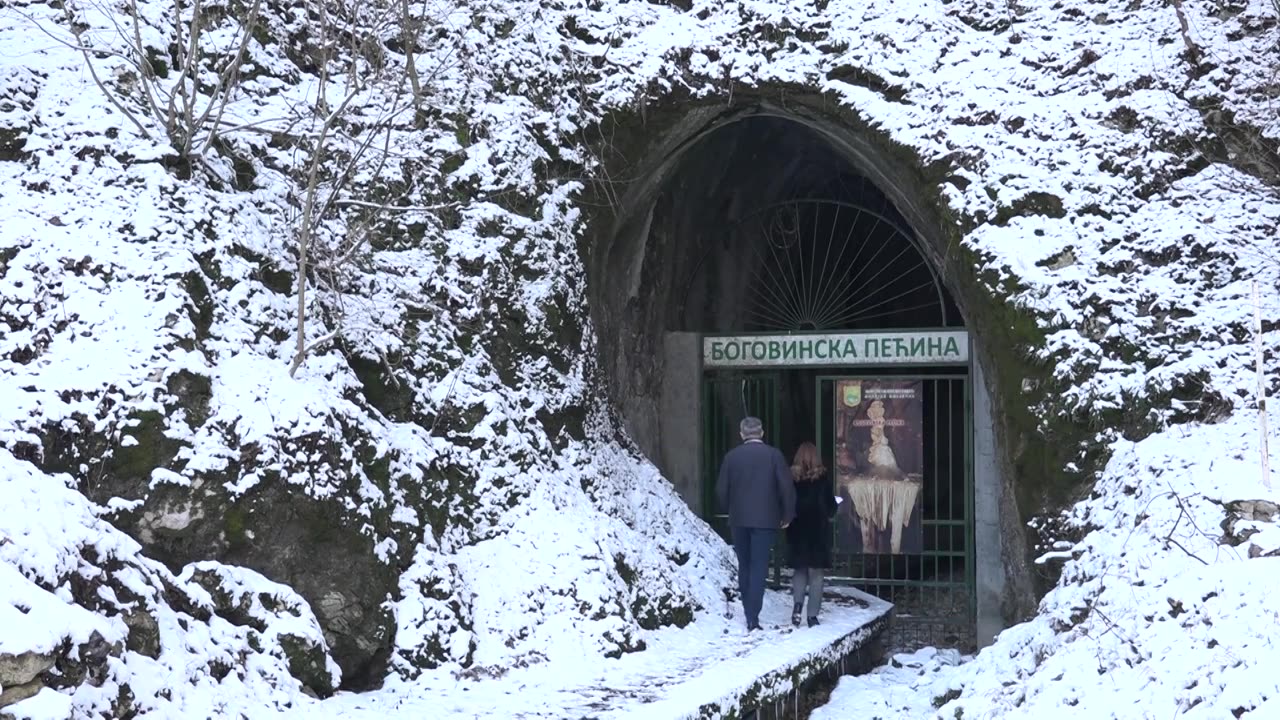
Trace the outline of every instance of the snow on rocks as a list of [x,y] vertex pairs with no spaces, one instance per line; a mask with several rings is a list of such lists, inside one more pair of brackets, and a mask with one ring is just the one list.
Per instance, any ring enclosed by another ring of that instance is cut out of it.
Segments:
[[1092,496],[1072,508],[1062,522],[1084,535],[1080,541],[1046,548],[1040,563],[1062,565],[1061,582],[1042,600],[1037,617],[1003,632],[993,644],[960,666],[949,656],[939,665],[932,649],[893,658],[889,666],[862,678],[845,678],[816,718],[1036,718],[1081,713],[1110,720],[1179,718],[1270,717],[1280,696],[1280,680],[1269,670],[1280,649],[1270,630],[1280,613],[1280,601],[1268,581],[1280,568],[1273,549],[1280,484],[1267,491],[1261,478],[1255,419],[1241,413],[1217,425],[1178,426],[1135,443],[1121,440]]
[[1248,415],[1241,414],[1219,424],[1172,428],[1136,443],[1120,442],[1092,496],[1074,507],[1066,522],[1085,531],[1080,542],[1063,546],[1046,561],[1063,563],[1061,583],[1042,600],[1038,617],[1002,633],[995,644],[959,670],[934,696],[947,701],[938,711],[940,718],[1031,718],[1069,711],[1113,719],[1269,717],[1280,694],[1280,681],[1270,669],[1280,649],[1270,630],[1280,613],[1280,599],[1266,580],[1280,569],[1280,557],[1257,557],[1277,526],[1271,522],[1255,535],[1225,532],[1232,507],[1270,508],[1280,497],[1280,484],[1264,490],[1258,462],[1257,427]]
[[[358,164],[353,203],[378,193],[438,211],[409,210],[378,216],[348,204],[317,226],[312,256],[317,265],[348,251],[352,260],[317,275],[304,306],[307,343],[324,339],[292,378],[288,373],[296,324],[297,219],[320,82],[312,20],[323,15],[265,4],[247,44],[244,82],[225,108],[229,131],[191,155],[135,95],[130,15],[111,8],[34,2],[0,20],[0,44],[17,47],[33,31],[53,35],[32,63],[0,60],[1,194],[10,199],[0,240],[0,444],[46,473],[64,472],[109,518],[173,568],[219,558],[287,581],[304,597],[352,682],[380,683],[379,658],[394,649],[393,670],[411,675],[441,665],[510,665],[545,656],[542,645],[554,632],[576,636],[585,652],[609,656],[637,650],[643,628],[686,623],[729,583],[730,557],[635,452],[618,446],[591,380],[571,182],[547,187],[532,169],[542,156],[536,129],[556,116],[492,89],[498,74],[542,75],[546,65],[523,54],[494,65],[493,40],[509,16],[441,5],[424,21],[444,33],[420,50],[419,61],[437,64],[430,110],[389,125],[388,144],[404,161]],[[168,8],[143,3],[137,29],[162,94],[180,88],[169,48],[185,46]],[[233,8],[210,11],[197,63],[217,62],[243,20]],[[373,84],[350,105],[356,128],[406,97],[408,88]],[[88,61],[141,123],[135,126],[85,75]],[[334,58],[334,75],[404,57],[391,51],[381,60],[363,56]],[[376,27],[362,6],[332,19],[355,33]],[[120,54],[85,55],[67,46],[69,16],[86,43]],[[354,152],[363,139],[334,135],[335,157]],[[202,83],[196,103],[208,103],[216,89]],[[555,35],[554,25],[538,24],[537,36]],[[377,234],[349,244],[373,223]],[[395,641],[392,614],[406,624]]]
[[827,703],[810,714],[810,720],[844,720],[852,718],[863,720],[916,720],[933,716],[934,709],[932,689],[942,678],[946,678],[963,659],[957,651],[924,648],[913,653],[904,653],[893,656],[887,664],[861,676],[847,676],[840,679]]
[[159,716],[216,716],[220,709],[286,707],[311,693],[328,694],[338,681],[317,622],[296,594],[248,570],[204,563],[175,576],[161,565],[142,556],[140,545],[98,517],[100,510],[66,484],[67,477],[51,477],[0,450],[0,570],[0,693],[5,713],[21,718],[111,717],[155,713]]
[[307,690],[323,695],[331,694],[339,684],[341,672],[327,651],[327,644],[316,618],[306,601],[289,587],[270,581],[251,570],[206,561],[189,565],[183,570],[180,579],[197,585],[209,594],[208,605],[212,605],[218,615],[239,625],[252,628],[264,644],[272,647],[277,660],[284,660],[291,674],[301,680]]
[[[668,626],[686,627],[698,615],[718,608],[731,579],[727,553],[704,526],[688,523],[687,509],[673,503],[654,469],[618,446],[570,444],[564,452],[564,465],[553,472],[578,479],[576,486],[547,482],[531,489],[525,503],[504,516],[502,530],[447,554],[427,545],[400,582],[408,587],[395,605],[398,621],[396,669],[405,677],[416,677],[422,667],[468,668],[468,672],[500,674],[513,663],[519,666],[542,662],[577,664],[584,657],[616,657],[646,648],[642,632]],[[434,659],[420,654],[423,648],[435,648]],[[448,533],[441,543],[456,542]]]
[[[398,678],[471,666],[498,672],[560,653],[595,658],[638,650],[653,626],[685,624],[718,602],[733,561],[608,419],[585,300],[579,176],[591,173],[595,122],[676,96],[727,98],[730,83],[818,88],[924,163],[945,163],[952,180],[937,188],[955,219],[978,284],[1031,320],[1044,343],[1017,349],[1054,368],[1056,388],[1035,409],[1040,419],[1110,429],[1079,448],[1112,452],[1097,491],[1069,516],[1083,534],[1039,618],[1002,636],[1009,665],[989,665],[994,677],[1035,678],[1023,699],[996,681],[969,680],[959,702],[991,714],[1057,698],[1052,676],[1090,688],[1088,649],[1102,645],[1105,667],[1153,668],[1102,616],[1129,622],[1127,636],[1172,654],[1190,647],[1220,677],[1254,671],[1213,655],[1210,640],[1252,659],[1265,647],[1253,631],[1213,634],[1201,623],[1182,641],[1166,629],[1248,597],[1247,614],[1270,608],[1206,562],[1234,555],[1205,538],[1230,512],[1241,554],[1269,555],[1276,543],[1260,497],[1238,487],[1247,461],[1204,460],[1228,453],[1251,458],[1244,418],[1187,428],[1170,423],[1223,420],[1247,405],[1248,279],[1276,287],[1274,195],[1233,154],[1206,147],[1204,109],[1220,107],[1274,136],[1266,90],[1277,32],[1269,2],[1181,3],[1208,62],[1186,59],[1178,16],[1162,4],[1072,1],[1035,8],[984,2],[694,2],[688,12],[660,3],[505,0],[415,8],[434,35],[418,49],[431,100],[382,135],[397,161],[356,163],[357,188],[344,202],[394,198],[389,218],[347,204],[318,227],[315,250],[330,260],[351,249],[353,261],[311,278],[305,341],[322,341],[294,378],[288,374],[297,319],[297,224],[307,146],[317,128],[320,70],[330,70],[331,100],[349,70],[371,78],[408,62],[397,30],[319,68],[310,18],[332,14],[263,3],[262,31],[249,33],[243,90],[227,101],[227,126],[201,155],[181,157],[157,119],[145,115],[128,62],[127,12],[65,1],[0,13],[0,48],[24,47],[44,29],[68,41],[67,7],[99,54],[84,55],[53,40],[0,62],[0,467],[7,499],[32,513],[1,513],[4,614],[50,614],[3,651],[16,657],[74,647],[97,659],[85,679],[18,703],[30,715],[110,706],[128,684],[136,706],[199,715],[293,701],[300,692],[283,655],[249,640],[312,617],[329,633],[359,616],[366,621],[339,660],[376,674],[371,658],[386,650]],[[311,557],[330,586],[292,584],[307,603],[239,571],[199,571],[226,584],[227,608],[256,607],[241,626],[217,616],[217,603],[148,559],[118,525],[179,566],[242,552],[265,568],[282,536],[339,538],[340,551]],[[143,55],[173,60],[169,5],[140,3]],[[1222,695],[1211,703],[1164,665],[1155,682],[1192,711],[1274,701]],[[372,84],[355,101],[350,127],[366,127],[411,90]],[[216,62],[241,21],[219,5],[197,61]],[[88,61],[142,121],[137,127],[92,84]],[[363,597],[334,596],[343,567],[360,568]],[[348,31],[382,7],[370,2],[332,16]],[[81,598],[68,578],[87,574],[114,597]],[[266,618],[262,597],[277,597],[288,616]],[[171,92],[186,75],[167,67],[160,87]],[[345,137],[333,156],[351,157],[362,138]],[[189,609],[173,608],[167,587],[183,587]],[[152,613],[150,620],[122,618],[139,603]],[[271,510],[322,507],[301,519]],[[402,636],[374,619],[392,613]],[[335,675],[317,660],[318,684]]]

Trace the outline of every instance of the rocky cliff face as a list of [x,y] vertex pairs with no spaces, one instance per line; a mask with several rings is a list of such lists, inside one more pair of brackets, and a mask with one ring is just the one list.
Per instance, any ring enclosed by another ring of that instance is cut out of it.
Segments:
[[[365,687],[444,665],[482,672],[583,651],[613,656],[640,649],[642,629],[687,624],[728,585],[728,555],[615,431],[595,371],[575,241],[572,183],[551,180],[541,154],[533,100],[503,110],[496,86],[535,69],[529,57],[506,66],[490,54],[491,43],[512,29],[496,7],[449,31],[443,17],[415,18],[424,102],[388,111],[409,88],[401,36],[378,19],[393,9],[261,4],[185,6],[175,26],[172,9],[144,4],[133,12],[33,3],[4,24],[4,43],[40,30],[117,55],[88,55],[57,43],[39,63],[9,63],[0,72],[4,128],[3,195],[10,200],[0,256],[5,475],[52,487],[95,519],[81,533],[125,531],[159,577],[190,580],[154,603],[167,612],[185,611],[183,593],[210,592],[206,561],[231,573],[254,571],[297,592],[323,633],[307,639],[342,672],[316,672],[312,646],[261,643],[278,660],[288,693]],[[106,643],[126,643],[128,608],[102,607],[79,594],[70,601],[114,624]],[[316,346],[292,378],[300,272],[308,289],[304,342]],[[222,44],[230,36],[245,43],[234,95],[219,95],[217,76],[230,83]],[[197,122],[152,111],[147,94],[191,100]],[[310,269],[302,265],[299,227],[310,191],[329,207],[308,223]],[[4,521],[15,556],[41,547],[42,539]],[[343,77],[362,88],[346,100],[316,94],[318,84]],[[57,545],[58,562],[92,562],[90,548]],[[57,592],[60,581],[18,566],[44,592]],[[88,63],[98,72],[106,92],[81,76]],[[208,658],[235,652],[214,637]],[[231,592],[228,613],[246,602]],[[361,202],[395,206],[372,213]],[[184,626],[169,641],[198,631]]]
[[[1026,558],[1035,545],[1064,538],[1049,520],[1088,492],[1115,438],[1137,439],[1173,423],[1214,421],[1244,402],[1247,279],[1275,288],[1276,265],[1266,251],[1278,211],[1267,186],[1272,119],[1263,104],[1276,25],[1268,7],[1184,2],[1194,33],[1167,7],[1082,2],[1041,9],[979,3],[660,4],[495,2],[405,9],[398,4],[242,3],[94,5],[30,2],[0,21],[0,44],[12,48],[41,33],[54,37],[38,55],[0,61],[0,397],[0,471],[20,507],[74,508],[76,544],[3,516],[5,569],[20,574],[33,598],[58,597],[78,615],[61,635],[0,649],[13,688],[93,686],[102,671],[60,670],[60,656],[97,657],[131,693],[75,696],[87,709],[167,702],[161,689],[140,687],[138,666],[157,648],[144,606],[160,628],[159,658],[202,632],[197,689],[267,678],[273,703],[443,667],[483,672],[587,651],[610,656],[640,649],[642,629],[686,622],[719,601],[730,559],[619,431],[601,358],[621,354],[599,300],[608,280],[588,273],[636,172],[649,175],[692,129],[680,120],[687,104],[733,110],[767,102],[877,151],[901,178],[885,192],[912,206],[990,362],[1004,427],[1012,539],[1030,522],[1047,530],[1008,550],[1020,572],[1010,615],[1025,615],[1058,573],[1039,578]],[[73,567],[132,586],[104,606],[97,591],[63,590]],[[321,630],[295,642],[270,628],[280,612]],[[92,551],[97,533],[130,548],[112,565]],[[210,588],[248,569],[267,578],[247,590]],[[38,551],[61,570],[42,572],[19,559]],[[300,337],[309,352],[292,375]],[[18,613],[37,604],[4,597]]]

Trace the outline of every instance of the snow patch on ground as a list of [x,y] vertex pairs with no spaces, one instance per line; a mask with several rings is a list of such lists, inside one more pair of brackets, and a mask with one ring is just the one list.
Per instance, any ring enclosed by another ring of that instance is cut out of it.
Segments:
[[761,618],[766,630],[747,635],[740,607],[727,619],[717,610],[699,613],[696,622],[683,629],[665,628],[643,633],[646,651],[603,660],[593,648],[574,657],[568,653],[554,657],[552,661],[492,673],[479,666],[466,670],[425,675],[411,681],[394,681],[383,690],[362,694],[341,694],[322,702],[300,705],[286,718],[322,717],[349,720],[372,720],[389,716],[553,720],[570,717],[691,719],[705,717],[709,704],[739,698],[760,678],[780,671],[788,684],[791,668],[813,659],[835,662],[836,649],[851,635],[845,653],[857,646],[865,636],[857,634],[888,611],[888,604],[860,593],[847,593],[848,599],[825,604],[821,626],[791,630],[789,620],[791,602],[788,593],[770,591],[766,596]]
[[955,667],[964,660],[957,651],[925,648],[916,652],[894,655],[887,664],[861,676],[846,676],[841,678],[826,704],[809,715],[810,720],[917,720],[933,716],[935,707],[932,703],[933,688],[954,672]]
[[[1043,599],[1037,618],[1010,629],[950,678],[947,689],[957,695],[938,711],[941,718],[1049,718],[1067,712],[1114,719],[1270,717],[1280,699],[1280,680],[1271,669],[1280,647],[1271,629],[1280,617],[1280,598],[1268,580],[1280,570],[1280,557],[1252,557],[1251,543],[1270,553],[1279,517],[1248,524],[1263,531],[1241,542],[1224,531],[1229,509],[1240,500],[1280,503],[1280,477],[1273,476],[1270,492],[1262,486],[1255,418],[1243,412],[1219,424],[1173,428],[1136,443],[1120,442],[1091,498],[1074,507],[1066,521],[1087,531],[1082,540],[1052,554],[1066,558],[1060,584]],[[947,694],[934,687],[935,698]]]

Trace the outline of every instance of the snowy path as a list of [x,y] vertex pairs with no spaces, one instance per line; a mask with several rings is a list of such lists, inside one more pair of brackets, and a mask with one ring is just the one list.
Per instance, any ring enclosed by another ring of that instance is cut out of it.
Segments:
[[[648,650],[605,662],[588,661],[576,667],[540,666],[514,671],[498,679],[458,680],[452,675],[427,675],[415,681],[371,693],[340,695],[323,702],[304,705],[283,717],[359,720],[403,717],[544,719],[573,717],[674,719],[698,716],[705,705],[735,703],[763,678],[778,675],[777,688],[790,689],[786,676],[798,666],[815,659],[833,660],[861,646],[872,625],[889,612],[891,605],[859,593],[867,608],[848,602],[827,604],[820,627],[794,630],[771,629],[749,636],[742,632],[740,616],[729,621],[718,615],[704,615],[688,628],[657,631],[647,637]],[[785,593],[769,592],[762,619],[767,628],[788,623],[790,600]]]
[[957,651],[926,648],[917,652],[895,655],[889,663],[865,675],[854,677],[842,677],[826,705],[816,709],[810,716],[810,720],[913,720],[935,717],[937,713],[933,704],[935,697],[943,696],[949,690],[946,681],[951,671],[964,660]]

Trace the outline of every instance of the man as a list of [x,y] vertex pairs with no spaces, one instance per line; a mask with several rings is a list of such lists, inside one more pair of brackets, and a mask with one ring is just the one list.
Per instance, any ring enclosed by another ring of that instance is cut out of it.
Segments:
[[795,492],[791,471],[782,453],[777,449],[763,442],[763,425],[757,417],[746,417],[739,424],[743,444],[729,451],[722,462],[717,484],[717,496],[722,507],[727,509],[733,544],[739,561],[739,589],[749,632],[760,629],[759,616],[762,606],[770,551],[777,531],[786,528],[794,518]]

